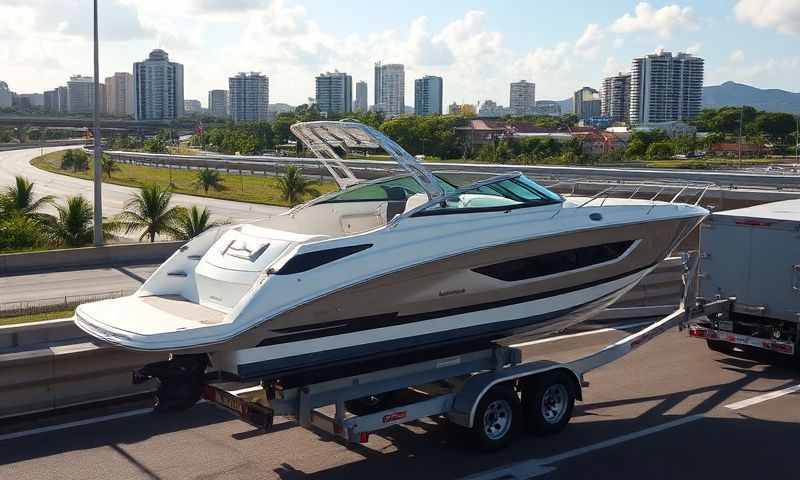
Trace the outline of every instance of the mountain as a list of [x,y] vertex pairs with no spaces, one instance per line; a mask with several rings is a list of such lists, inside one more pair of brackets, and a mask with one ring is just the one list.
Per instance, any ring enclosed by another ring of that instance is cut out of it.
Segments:
[[748,105],[760,110],[800,114],[800,94],[778,89],[762,89],[729,81],[720,85],[703,87],[703,108],[718,108],[724,106],[733,106]]

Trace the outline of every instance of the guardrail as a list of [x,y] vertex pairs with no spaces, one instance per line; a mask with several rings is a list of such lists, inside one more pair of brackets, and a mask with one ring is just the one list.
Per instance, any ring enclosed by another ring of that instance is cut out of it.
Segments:
[[34,272],[39,271],[64,269],[109,266],[116,266],[146,263],[161,263],[186,242],[178,241],[167,242],[116,244],[99,247],[88,247],[31,252],[0,254],[0,276]]
[[[705,170],[701,171],[666,169],[565,166],[490,164],[436,162],[422,162],[432,170],[440,170],[508,173],[512,171],[521,171],[527,174],[540,177],[553,176],[581,179],[596,179],[616,182],[621,181],[661,181],[665,179],[698,182],[711,182],[722,187],[759,187],[779,190],[788,189],[800,189],[800,175],[785,175],[765,173]],[[116,160],[147,164],[204,167],[263,172],[276,171],[286,164],[300,165],[308,169],[323,170],[315,158],[268,156],[241,156],[212,154],[199,156],[153,154],[138,152],[108,151]],[[397,171],[397,165],[390,161],[347,159],[343,161],[349,168],[360,171],[368,179],[371,172],[379,172],[384,176],[386,171]]]
[[[87,337],[69,318],[32,324],[0,327],[0,418],[25,414],[142,393],[154,387],[150,384],[131,386],[131,371],[147,363],[166,358],[164,353],[147,353],[120,349]],[[680,258],[670,258],[661,263],[655,271],[646,277],[615,306],[601,313],[597,318],[606,321],[637,317],[662,316],[674,310],[679,303],[682,291],[681,275],[683,270]]]
[[66,295],[62,297],[55,297],[21,301],[7,302],[0,303],[0,319],[9,317],[26,316],[30,316],[44,313],[55,312],[74,308],[83,303],[93,302],[103,300],[117,298],[133,292],[133,290],[119,290],[115,291],[81,295]]

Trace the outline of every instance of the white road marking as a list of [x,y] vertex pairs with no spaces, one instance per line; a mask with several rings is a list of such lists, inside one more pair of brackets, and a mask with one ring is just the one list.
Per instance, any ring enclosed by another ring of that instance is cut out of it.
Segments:
[[704,414],[697,414],[681,418],[659,425],[606,440],[601,442],[540,459],[533,459],[501,467],[466,477],[462,480],[486,480],[506,478],[511,478],[520,480],[546,474],[556,469],[548,465],[571,458],[640,438],[684,425],[704,418]]
[[82,426],[123,418],[142,415],[153,412],[152,408],[141,409],[87,419],[70,422],[62,424],[42,427],[29,430],[0,435],[0,441],[15,439],[24,437]]
[[517,348],[567,339],[579,337],[628,329],[652,324],[655,321],[645,321],[628,324],[625,324],[611,327],[564,335],[552,337],[526,342],[510,345],[513,348]]
[[760,403],[787,395],[796,392],[800,391],[800,384],[796,385],[779,390],[768,392],[764,394],[727,405],[725,407],[732,410],[738,410]]

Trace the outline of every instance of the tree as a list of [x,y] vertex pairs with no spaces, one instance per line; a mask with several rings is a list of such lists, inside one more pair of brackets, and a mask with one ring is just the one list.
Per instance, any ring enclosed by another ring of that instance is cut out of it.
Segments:
[[167,144],[165,140],[159,136],[157,136],[152,138],[145,140],[143,146],[144,151],[150,153],[167,153]]
[[220,173],[216,170],[208,168],[204,168],[197,171],[195,181],[192,183],[195,189],[203,188],[206,195],[211,187],[216,191],[224,190],[223,180]]
[[212,228],[229,223],[228,221],[210,221],[211,216],[209,210],[205,207],[199,209],[195,204],[189,209],[181,209],[181,215],[176,225],[176,230],[174,238],[178,240],[189,240]]
[[40,220],[47,217],[46,215],[41,213],[40,210],[53,202],[54,196],[45,196],[35,199],[34,193],[35,183],[22,176],[16,176],[14,185],[7,187],[5,191],[0,196],[0,213],[4,216],[11,216],[16,214],[36,220]]
[[290,165],[286,168],[286,172],[278,180],[279,188],[281,191],[283,199],[288,201],[292,205],[297,204],[304,196],[309,195],[317,196],[321,193],[315,188],[316,182],[307,180],[302,173],[302,169],[294,165]]
[[103,154],[101,158],[101,167],[104,174],[110,179],[112,178],[112,173],[115,171],[119,171],[120,169],[116,161],[111,156],[107,154]]
[[117,225],[128,234],[141,230],[140,241],[149,237],[150,243],[154,242],[157,235],[163,235],[173,238],[181,233],[177,227],[182,213],[182,207],[170,207],[171,191],[157,184],[146,185],[125,204],[124,209],[116,218]]
[[788,113],[776,112],[759,112],[755,119],[755,129],[760,133],[765,135],[774,141],[783,141],[790,133],[794,132],[796,123],[794,116]]
[[[68,247],[78,247],[93,243],[93,206],[82,195],[72,197],[68,197],[64,205],[56,205],[57,214],[53,221],[46,224],[44,230],[49,241],[54,245]],[[113,222],[103,222],[103,237],[107,240],[114,239],[118,225]]]
[[46,245],[46,239],[42,234],[42,224],[20,214],[13,214],[0,217],[0,251],[7,250],[16,250],[40,247]]
[[63,153],[60,168],[64,170],[71,169],[75,172],[88,170],[89,166],[89,156],[85,151],[78,149],[70,149]]
[[667,159],[671,158],[674,154],[674,148],[672,144],[668,142],[654,142],[648,147],[647,151],[647,155],[648,159],[653,160],[660,160]]

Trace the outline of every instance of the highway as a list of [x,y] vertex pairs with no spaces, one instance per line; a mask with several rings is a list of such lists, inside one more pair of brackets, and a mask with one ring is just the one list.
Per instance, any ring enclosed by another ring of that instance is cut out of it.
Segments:
[[[0,187],[4,187],[12,184],[15,176],[22,175],[35,182],[37,195],[53,195],[61,199],[70,196],[81,194],[91,201],[93,197],[93,185],[90,181],[43,171],[30,165],[30,160],[41,154],[39,149],[12,150],[0,153]],[[208,207],[214,216],[229,219],[235,223],[260,219],[285,211],[285,207],[279,207],[198,197],[187,195],[173,194],[173,203],[186,206],[196,205]],[[103,184],[103,216],[115,215],[121,211],[125,203],[137,189],[110,184]],[[66,148],[64,147],[44,148],[45,153]]]
[[[800,427],[799,371],[720,355],[707,349],[704,343],[674,329],[621,360],[586,375],[590,383],[568,429],[554,436],[536,437],[520,434],[509,450],[481,455],[469,449],[462,432],[439,418],[391,428],[372,435],[368,444],[350,448],[317,433],[303,429],[284,419],[277,419],[274,431],[265,434],[207,403],[174,415],[151,414],[141,402],[105,409],[82,409],[43,421],[0,425],[0,478],[27,479],[254,479],[395,479],[424,478],[519,479],[530,478],[705,479],[796,478],[796,438]],[[583,356],[625,335],[619,330],[599,330],[524,347],[524,357],[568,360]]]

